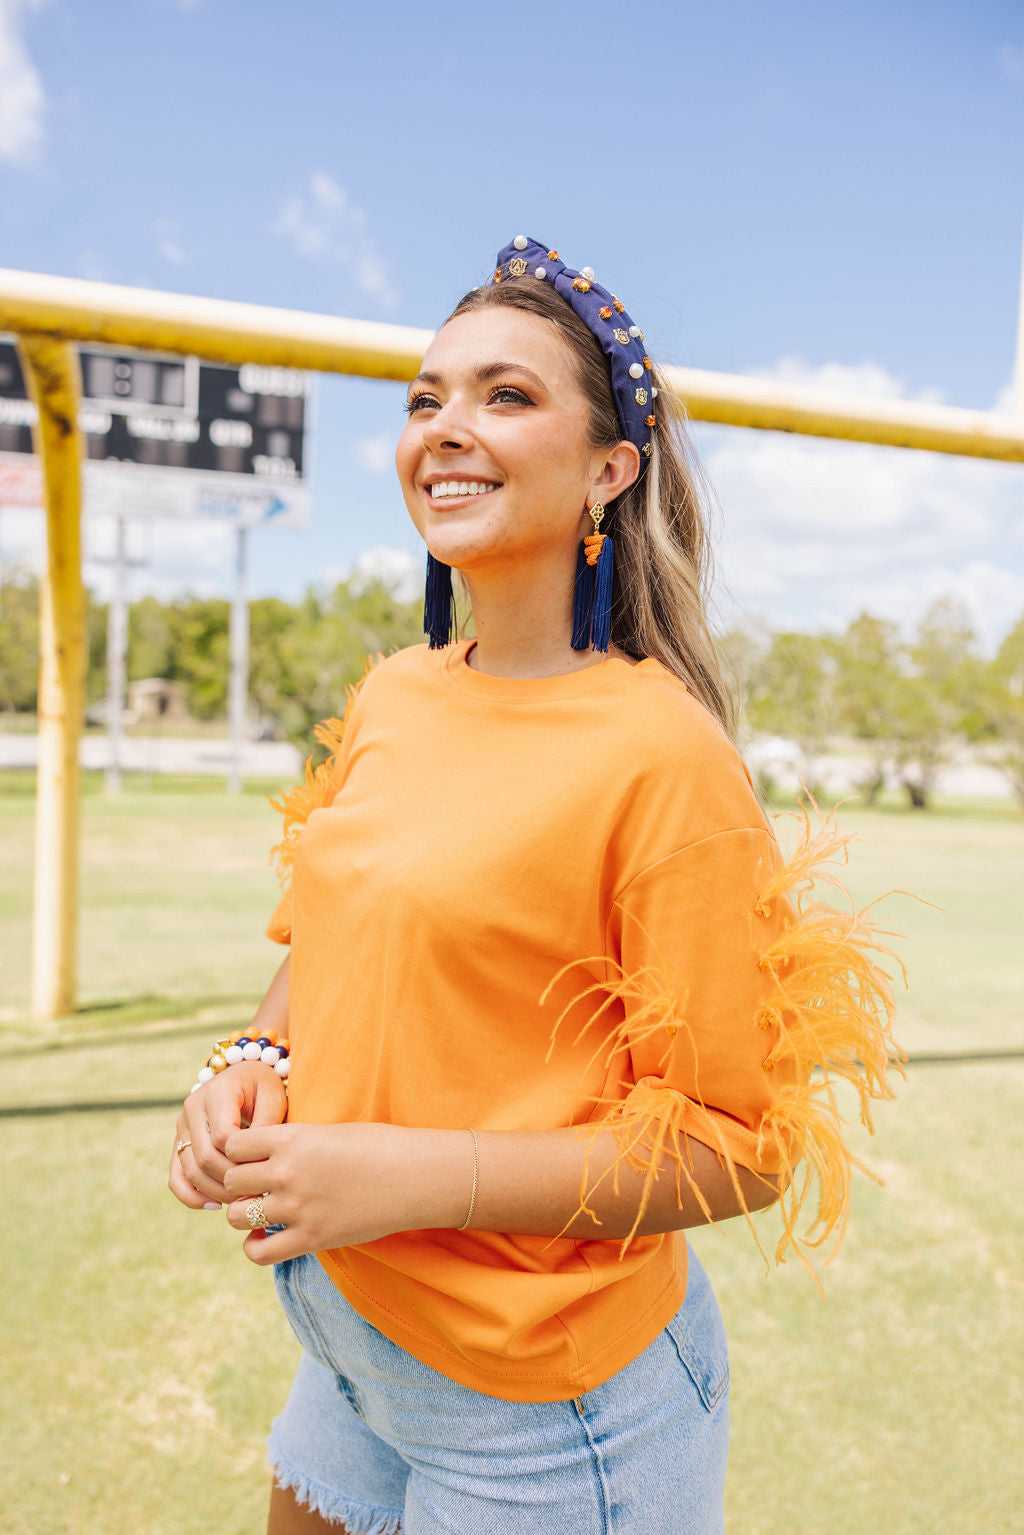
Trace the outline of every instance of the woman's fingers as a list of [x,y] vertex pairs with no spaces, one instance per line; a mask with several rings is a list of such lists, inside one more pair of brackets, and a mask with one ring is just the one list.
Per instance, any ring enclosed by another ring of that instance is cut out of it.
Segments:
[[211,1144],[222,1154],[226,1153],[227,1142],[242,1125],[277,1125],[285,1119],[287,1111],[287,1097],[283,1081],[270,1067],[258,1062],[235,1065],[216,1077],[217,1092],[210,1095],[207,1111]]
[[276,1150],[280,1149],[288,1140],[291,1127],[279,1124],[260,1126],[235,1131],[226,1142],[225,1149],[231,1163],[236,1166],[265,1160]]
[[187,1127],[185,1134],[191,1144],[181,1152],[182,1164],[186,1175],[207,1199],[225,1202],[226,1198],[223,1181],[231,1163],[213,1143],[209,1121],[209,1106],[205,1101],[203,1088],[186,1101],[183,1117]]
[[171,1192],[182,1203],[191,1209],[220,1208],[220,1200],[215,1200],[194,1182],[185,1163],[186,1158],[191,1159],[192,1148],[185,1119],[183,1114],[179,1118],[175,1143],[171,1156],[168,1183]]
[[277,1180],[270,1170],[270,1165],[267,1161],[249,1162],[231,1166],[225,1176],[225,1201],[234,1202],[251,1198],[264,1194],[269,1190],[277,1187]]
[[[231,1201],[224,1209],[228,1222],[234,1229],[246,1232],[254,1230],[261,1230],[265,1226],[280,1224],[280,1211],[274,1215],[274,1194],[261,1192],[253,1195],[242,1196]],[[250,1218],[250,1209],[254,1212],[255,1218],[264,1224],[254,1227]]]
[[226,1099],[230,1103],[236,1096],[220,1087],[223,1075],[205,1084],[187,1098],[178,1122],[178,1140],[188,1142],[178,1153],[185,1178],[200,1192],[204,1201],[226,1202],[223,1178],[231,1163],[213,1143],[210,1126],[210,1112]]
[[248,1235],[242,1245],[242,1250],[246,1257],[259,1266],[270,1266],[312,1250],[288,1230],[270,1233],[260,1230],[254,1230]]

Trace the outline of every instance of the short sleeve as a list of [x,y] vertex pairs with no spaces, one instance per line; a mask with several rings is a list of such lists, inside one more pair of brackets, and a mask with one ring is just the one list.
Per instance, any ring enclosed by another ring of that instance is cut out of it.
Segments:
[[[888,957],[900,968],[873,906],[864,910],[818,900],[816,888],[825,882],[847,895],[833,866],[845,858],[849,836],[839,833],[830,817],[816,830],[805,813],[803,838],[787,860],[769,829],[735,829],[712,835],[644,869],[619,893],[610,916],[605,995],[591,1022],[618,1018],[606,1047],[611,1081],[592,1124],[612,1129],[619,1146],[619,1160],[646,1175],[637,1222],[646,1207],[652,1181],[665,1171],[698,1193],[687,1142],[692,1138],[713,1149],[732,1172],[737,1164],[778,1180],[783,1233],[775,1252],[779,1262],[791,1247],[802,1258],[845,1229],[853,1165],[836,1085],[840,1079],[854,1089],[862,1123],[871,1130],[870,1100],[894,1097],[885,1073],[904,1057],[891,1036],[892,984],[883,962]],[[814,1214],[797,1228],[809,1200]]]
[[623,1031],[633,1086],[618,1113],[628,1124],[669,1115],[681,1133],[695,1137],[744,1166],[765,1174],[779,1172],[778,1150],[762,1140],[761,1121],[777,1099],[784,1075],[770,1060],[775,1037],[770,1014],[771,978],[760,962],[777,938],[786,912],[778,905],[770,914],[758,909],[759,892],[781,859],[770,832],[746,829],[722,832],[667,858],[634,879],[618,898],[611,915],[609,952],[616,956],[621,974],[625,1012]]

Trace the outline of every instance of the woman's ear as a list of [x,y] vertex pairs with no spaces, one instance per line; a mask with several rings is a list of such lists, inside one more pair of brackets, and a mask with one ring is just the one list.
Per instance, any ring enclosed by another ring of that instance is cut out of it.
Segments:
[[603,462],[592,482],[594,499],[599,499],[607,505],[634,483],[640,473],[640,456],[636,446],[627,440],[622,440],[603,455]]

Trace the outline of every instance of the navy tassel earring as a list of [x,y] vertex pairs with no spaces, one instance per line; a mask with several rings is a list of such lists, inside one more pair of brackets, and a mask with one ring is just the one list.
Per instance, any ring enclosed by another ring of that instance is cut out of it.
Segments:
[[434,559],[428,550],[424,610],[424,632],[429,635],[429,649],[441,648],[451,643],[454,625],[454,603],[451,576],[451,567]]
[[593,532],[585,536],[578,551],[574,593],[572,647],[578,650],[592,648],[606,653],[610,642],[613,566],[613,545],[611,537],[598,531],[605,514],[603,506],[599,502],[587,510],[593,521]]
[[595,570],[595,584],[592,629],[592,645],[595,650],[607,653],[610,641],[613,570],[613,541],[609,535],[598,535],[601,539]]
[[594,587],[594,582],[587,559],[586,545],[581,541],[578,549],[574,589],[573,612],[573,623],[571,641],[572,649],[583,650],[590,648],[590,640]]

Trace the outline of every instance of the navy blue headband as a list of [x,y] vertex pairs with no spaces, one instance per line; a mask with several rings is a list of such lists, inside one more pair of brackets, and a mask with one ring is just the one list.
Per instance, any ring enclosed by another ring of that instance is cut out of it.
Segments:
[[622,435],[640,449],[642,469],[651,454],[652,429],[655,424],[653,401],[657,393],[650,380],[651,360],[644,352],[642,331],[630,319],[621,301],[595,281],[592,269],[586,267],[577,273],[560,261],[558,253],[523,235],[518,235],[497,254],[493,283],[528,276],[550,283],[596,337],[610,363],[611,381]]

